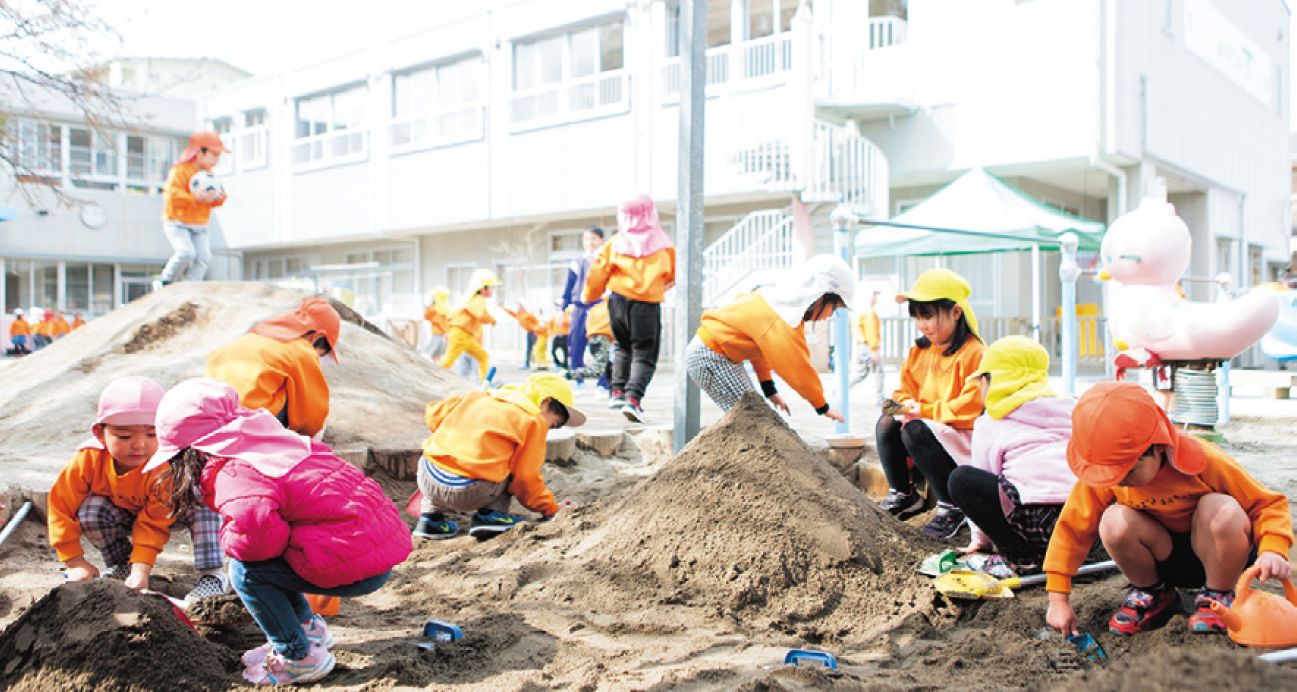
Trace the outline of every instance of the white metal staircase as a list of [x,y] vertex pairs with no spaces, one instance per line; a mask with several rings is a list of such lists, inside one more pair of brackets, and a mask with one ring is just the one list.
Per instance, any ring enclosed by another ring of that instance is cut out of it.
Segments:
[[[798,148],[780,140],[764,141],[738,152],[734,158],[737,172],[770,191],[786,191],[798,194],[803,202],[843,204],[861,216],[886,215],[888,211],[888,166],[885,156],[872,142],[857,133],[853,125],[840,126],[815,120],[801,157],[797,155]],[[749,289],[757,274],[791,266],[795,258],[793,216],[786,209],[766,209],[749,213],[704,250],[703,305],[713,305],[734,292]]]

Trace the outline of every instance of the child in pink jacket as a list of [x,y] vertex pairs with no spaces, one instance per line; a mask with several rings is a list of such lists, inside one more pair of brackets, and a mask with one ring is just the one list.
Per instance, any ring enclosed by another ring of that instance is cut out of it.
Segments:
[[236,390],[217,380],[196,377],[176,385],[159,402],[156,421],[158,450],[143,471],[168,466],[158,481],[180,516],[193,509],[196,487],[203,503],[221,515],[220,545],[229,558],[232,586],[270,641],[244,654],[244,679],[256,685],[312,682],[323,678],[333,669],[332,639],[322,618],[312,613],[303,593],[353,597],[373,592],[385,585],[392,571],[413,549],[410,535],[398,511],[377,483],[322,444],[286,429],[267,411],[241,408]]
[[970,566],[1001,578],[1038,571],[1062,506],[1077,480],[1066,462],[1066,448],[1071,435],[1073,399],[1056,396],[1048,384],[1048,355],[1044,348],[1027,337],[1011,336],[998,340],[985,349],[980,367],[970,378],[980,378],[986,413],[975,421],[970,464],[954,469],[948,481],[949,494],[973,523],[970,543],[960,552],[971,553],[994,548],[997,553],[969,558]]

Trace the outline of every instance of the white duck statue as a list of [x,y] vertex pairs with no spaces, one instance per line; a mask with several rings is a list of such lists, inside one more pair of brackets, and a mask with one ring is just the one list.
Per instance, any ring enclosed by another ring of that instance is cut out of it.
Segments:
[[1176,291],[1175,286],[1190,264],[1192,241],[1187,225],[1175,214],[1174,205],[1156,197],[1146,197],[1136,209],[1123,215],[1111,224],[1101,244],[1099,280],[1111,280],[1108,325],[1117,350],[1131,354],[1137,362],[1146,362],[1148,353],[1163,361],[1223,360],[1232,358],[1258,341],[1276,322],[1279,306],[1276,293],[1261,288],[1235,299],[1209,303],[1184,300]]

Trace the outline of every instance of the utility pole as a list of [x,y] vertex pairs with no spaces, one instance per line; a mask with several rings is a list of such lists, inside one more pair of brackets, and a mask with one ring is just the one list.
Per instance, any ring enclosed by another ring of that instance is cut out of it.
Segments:
[[673,446],[677,453],[698,434],[700,426],[700,400],[698,388],[689,381],[685,360],[687,346],[700,321],[702,300],[704,115],[705,99],[706,0],[681,0],[679,34],[681,79],[679,109],[678,182],[676,223],[677,257],[677,298],[680,309],[673,324],[675,364],[675,405]]

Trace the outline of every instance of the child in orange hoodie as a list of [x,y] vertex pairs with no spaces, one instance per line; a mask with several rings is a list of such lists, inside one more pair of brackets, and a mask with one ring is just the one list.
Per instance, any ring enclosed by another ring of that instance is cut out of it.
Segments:
[[920,531],[936,539],[952,539],[965,523],[965,516],[948,494],[949,476],[956,466],[970,461],[973,424],[982,411],[980,384],[967,378],[978,370],[983,352],[976,317],[968,301],[971,290],[965,278],[947,269],[931,269],[918,276],[911,290],[897,297],[898,302],[909,301],[909,313],[916,321],[921,336],[910,350],[901,372],[901,385],[891,397],[900,408],[894,413],[888,410],[887,401],[875,428],[880,460],[891,490],[880,506],[900,519],[923,512],[924,499],[914,488],[907,456],[927,481],[939,501],[934,518]]
[[477,383],[485,380],[489,371],[490,363],[489,355],[482,345],[483,326],[496,324],[496,319],[491,315],[487,301],[501,283],[494,273],[487,269],[477,269],[470,277],[469,293],[461,305],[451,312],[448,322],[447,350],[439,365],[450,370],[463,355],[477,362],[478,372]]
[[1154,627],[1179,609],[1180,600],[1175,587],[1202,588],[1188,623],[1193,632],[1223,632],[1226,628],[1210,606],[1213,601],[1229,607],[1234,597],[1233,588],[1247,563],[1255,561],[1261,581],[1287,578],[1292,570],[1286,558],[1293,543],[1292,518],[1286,497],[1261,485],[1221,448],[1176,430],[1165,413],[1142,387],[1132,383],[1104,382],[1089,389],[1078,401],[1072,415],[1073,433],[1067,448],[1067,463],[1079,479],[1067,498],[1051,538],[1044,560],[1048,597],[1047,624],[1067,636],[1076,633],[1076,616],[1070,604],[1071,581],[1098,536],[1130,584],[1125,600],[1108,622],[1112,633],[1131,635]]
[[163,230],[173,249],[173,254],[164,267],[159,281],[163,286],[180,280],[201,281],[205,276],[211,255],[208,225],[212,208],[222,205],[227,198],[223,188],[216,191],[191,190],[191,178],[200,171],[209,173],[226,150],[218,134],[210,131],[194,132],[179,160],[170,170],[163,192]]
[[421,516],[413,535],[438,540],[458,535],[458,524],[445,516],[448,511],[473,512],[469,534],[482,540],[512,528],[523,519],[508,513],[515,495],[523,506],[549,519],[563,506],[572,506],[571,501],[557,502],[546,485],[541,471],[545,458],[547,431],[565,426],[582,426],[586,416],[574,407],[571,386],[556,373],[536,373],[520,385],[510,385],[488,392],[474,392],[427,405],[425,419],[431,434],[425,441],[417,473]]
[[307,437],[317,437],[322,433],[329,411],[329,388],[320,361],[326,358],[336,363],[341,318],[326,298],[316,296],[305,299],[295,310],[279,314],[257,324],[246,334],[209,354],[205,376],[226,382],[239,394],[241,406],[251,409],[264,409],[276,416],[285,427]]
[[755,390],[741,363],[750,362],[758,378],[763,393],[772,405],[786,413],[790,413],[788,405],[777,392],[772,373],[777,373],[821,415],[842,423],[844,417],[827,403],[819,376],[812,365],[803,329],[805,323],[827,319],[839,308],[847,308],[843,297],[854,293],[855,279],[845,261],[830,255],[818,255],[788,273],[776,285],[739,296],[729,304],[702,313],[699,329],[685,351],[688,376],[723,410],[730,410],[746,392]]
[[[110,381],[101,394],[92,438],[85,441],[51,487],[48,500],[48,539],[65,566],[68,581],[84,581],[100,576],[99,569],[86,560],[80,540],[83,536],[102,553],[109,577],[124,579],[127,587],[146,590],[156,559],[169,539],[173,519],[172,508],[154,488],[161,470],[142,472],[142,468],[158,448],[154,419],[163,391],[159,384],[145,377],[129,376]],[[209,510],[194,513],[189,523],[193,539],[195,565],[200,577],[187,602],[227,593],[230,585],[222,567],[223,553],[219,545],[220,516]]]
[[31,328],[29,324],[25,319],[23,310],[20,308],[14,310],[15,317],[9,328],[9,336],[12,346],[13,353],[16,355],[31,353],[31,346],[28,342],[31,337]]
[[661,227],[654,203],[648,196],[641,196],[622,204],[618,210],[618,234],[605,245],[589,268],[583,298],[585,302],[593,302],[610,290],[609,309],[616,350],[613,367],[611,407],[620,409],[625,417],[634,422],[642,422],[643,412],[641,401],[656,369],[661,340],[661,306],[666,292],[675,284],[675,251],[671,241]]

